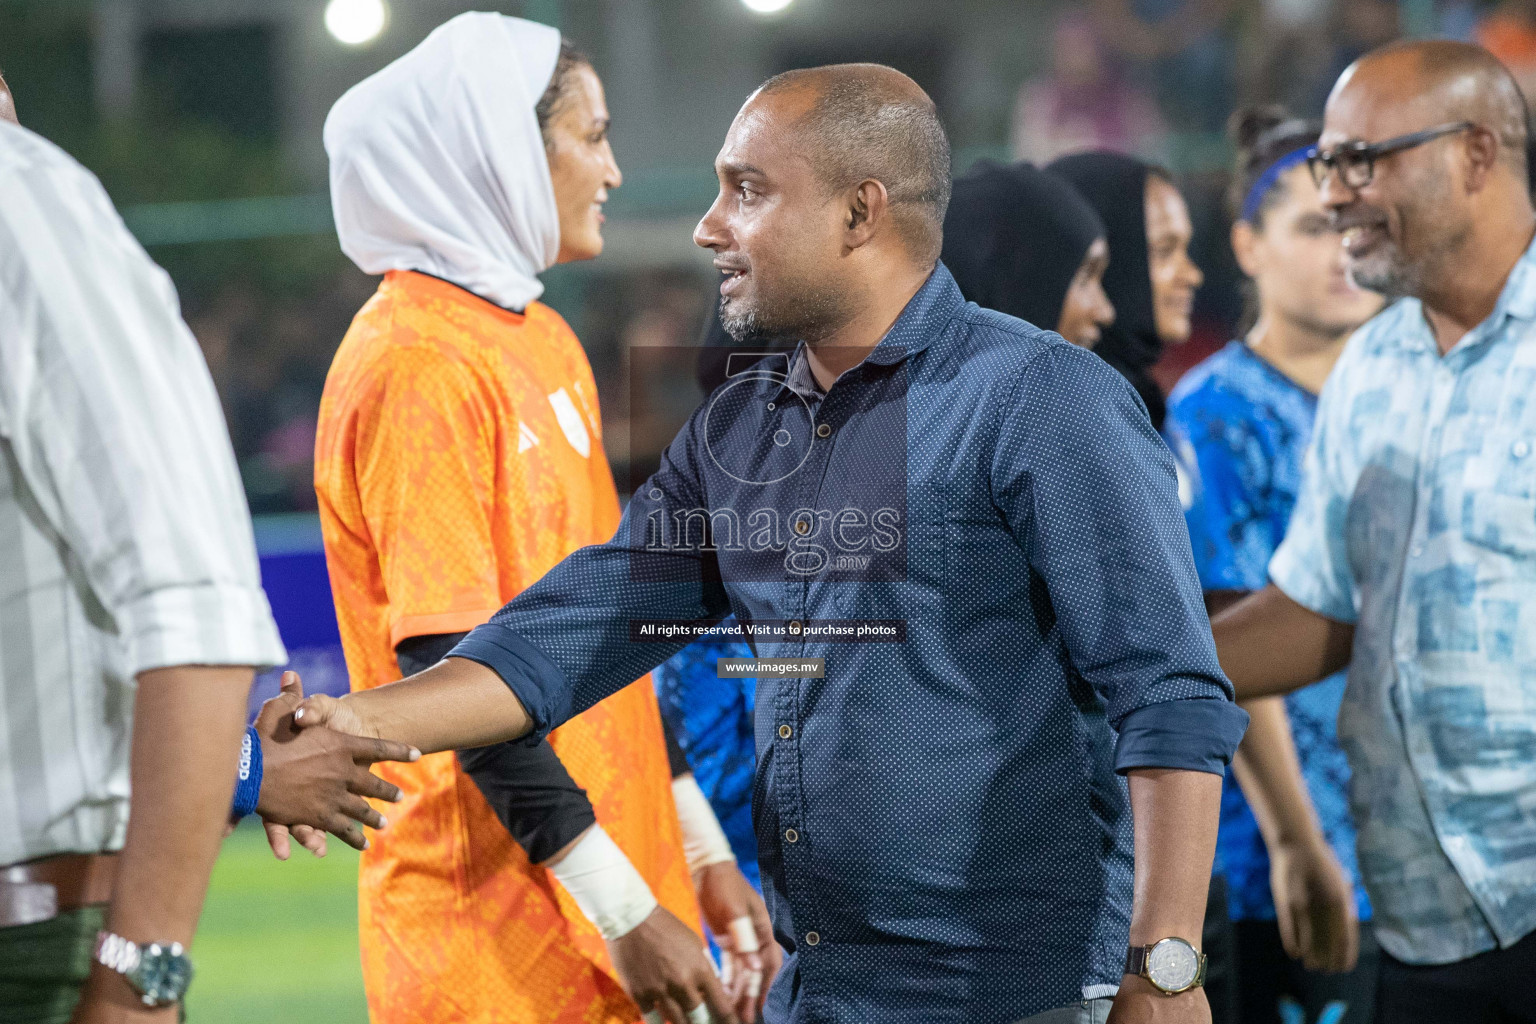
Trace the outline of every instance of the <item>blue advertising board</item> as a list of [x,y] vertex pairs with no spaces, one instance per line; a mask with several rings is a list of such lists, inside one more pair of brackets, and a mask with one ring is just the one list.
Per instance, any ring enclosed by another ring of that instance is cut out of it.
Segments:
[[[255,532],[263,585],[290,660],[287,667],[300,673],[307,693],[325,692],[336,696],[348,692],[349,685],[323,549],[318,516],[311,514],[256,516]],[[253,715],[263,701],[278,693],[281,668],[260,674],[252,691],[250,707]]]

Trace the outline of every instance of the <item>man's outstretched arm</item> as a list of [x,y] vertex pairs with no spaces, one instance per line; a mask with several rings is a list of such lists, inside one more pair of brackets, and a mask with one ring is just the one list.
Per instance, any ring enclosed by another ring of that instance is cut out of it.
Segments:
[[1221,667],[1234,686],[1239,700],[1284,694],[1321,680],[1349,665],[1355,627],[1329,618],[1302,606],[1272,584],[1247,597],[1214,617],[1211,623]]
[[294,713],[295,724],[305,729],[323,724],[342,733],[397,740],[425,753],[484,746],[522,737],[532,729],[532,720],[518,698],[494,671],[476,662],[452,656],[414,676],[389,685],[334,698],[321,695],[310,696]]
[[341,731],[400,740],[426,753],[483,746],[537,732],[541,735],[644,675],[690,642],[688,636],[657,642],[635,640],[631,625],[660,619],[716,622],[730,611],[714,550],[707,537],[668,543],[653,536],[653,524],[708,507],[698,475],[697,413],[664,454],[660,470],[636,491],[612,540],[577,550],[472,632],[437,665],[399,682],[351,694],[339,700],[312,697],[294,718],[302,726],[328,721]]

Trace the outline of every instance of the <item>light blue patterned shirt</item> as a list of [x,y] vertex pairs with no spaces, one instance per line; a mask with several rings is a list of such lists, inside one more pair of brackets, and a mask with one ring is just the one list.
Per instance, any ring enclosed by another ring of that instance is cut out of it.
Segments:
[[1351,803],[1359,831],[1359,861],[1382,946],[1398,960],[1420,964],[1448,963],[1515,942],[1536,929],[1536,253],[1535,246],[1516,264],[1492,314],[1442,358],[1417,300],[1401,299],[1354,335],[1323,392],[1299,500],[1285,540],[1269,566],[1272,580],[1291,598],[1325,616],[1356,624],[1355,645],[1338,729],[1353,772]]

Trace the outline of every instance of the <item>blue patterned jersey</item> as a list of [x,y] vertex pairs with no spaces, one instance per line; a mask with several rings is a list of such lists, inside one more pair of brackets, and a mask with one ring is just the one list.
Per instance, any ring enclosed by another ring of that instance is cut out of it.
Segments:
[[[1236,340],[1185,375],[1171,396],[1166,430],[1191,479],[1186,514],[1200,583],[1206,591],[1253,591],[1268,583],[1268,562],[1283,538],[1300,487],[1301,467],[1316,411],[1316,398],[1250,350],[1246,344]],[[1362,921],[1370,918],[1370,903],[1358,878],[1354,826],[1348,807],[1349,768],[1337,735],[1337,718],[1346,683],[1342,673],[1287,696],[1285,703],[1304,777],[1327,839],[1355,885],[1357,905]],[[1256,821],[1230,773],[1224,785],[1217,856],[1219,869],[1226,875],[1230,913],[1234,920],[1272,920],[1276,916],[1269,884],[1269,857]]]
[[753,654],[746,643],[727,640],[699,640],[685,648],[652,672],[662,712],[686,755],[697,782],[711,804],[745,876],[760,890],[757,843],[751,817],[751,799],[755,765],[753,721],[756,679],[718,679],[716,665],[719,658],[750,658]]
[[1527,251],[1509,276],[1491,315],[1441,356],[1417,300],[1400,300],[1352,337],[1323,394],[1295,515],[1269,569],[1273,580],[1292,599],[1326,616],[1355,624],[1354,647],[1339,732],[1350,761],[1362,875],[1372,898],[1377,936],[1389,954],[1413,964],[1447,963],[1517,941],[1536,930],[1536,252]]

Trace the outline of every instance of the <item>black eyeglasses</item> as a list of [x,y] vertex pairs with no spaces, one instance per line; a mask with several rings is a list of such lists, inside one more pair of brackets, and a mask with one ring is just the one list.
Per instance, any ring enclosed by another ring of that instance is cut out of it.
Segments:
[[1449,123],[1375,143],[1357,141],[1345,143],[1325,152],[1314,146],[1308,151],[1306,159],[1310,174],[1319,188],[1323,186],[1330,172],[1336,169],[1339,173],[1341,182],[1350,189],[1362,189],[1373,180],[1375,163],[1377,159],[1410,149],[1442,137],[1477,127],[1472,121]]

